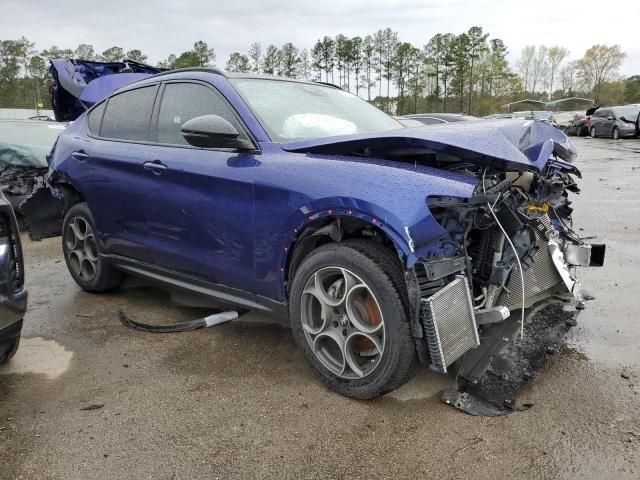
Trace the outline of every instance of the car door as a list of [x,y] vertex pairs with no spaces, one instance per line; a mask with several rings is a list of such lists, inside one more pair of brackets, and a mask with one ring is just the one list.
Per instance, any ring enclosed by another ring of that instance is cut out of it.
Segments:
[[159,85],[152,85],[126,91],[111,97],[90,112],[87,123],[88,133],[87,141],[72,154],[72,161],[83,164],[82,174],[78,179],[107,252],[145,261],[151,261],[148,245],[149,237],[145,208],[147,191],[151,186],[150,179],[143,167],[146,158],[152,112]]
[[150,153],[154,161],[164,170],[147,173],[154,183],[147,204],[147,216],[150,234],[150,243],[154,263],[162,267],[224,285],[250,290],[247,280],[252,278],[253,256],[253,174],[259,163],[254,153],[239,153],[229,149],[203,149],[190,146],[181,135],[180,128],[186,121],[201,115],[218,115],[226,119],[246,136],[243,126],[224,97],[210,85],[196,82],[167,82],[162,89],[156,115],[155,145]]
[[612,122],[609,119],[611,115],[611,110],[600,110],[598,118],[598,124],[595,132],[599,135],[609,135],[611,130],[611,126]]

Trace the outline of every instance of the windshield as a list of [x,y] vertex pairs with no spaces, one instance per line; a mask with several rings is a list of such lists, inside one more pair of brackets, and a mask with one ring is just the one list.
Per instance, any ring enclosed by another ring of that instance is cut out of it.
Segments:
[[11,166],[47,167],[46,156],[51,149],[61,131],[65,129],[64,124],[40,121],[0,121],[0,168]]
[[618,118],[622,118],[623,117],[628,120],[635,121],[637,118],[640,111],[640,107],[628,106],[630,107],[625,107],[614,109],[615,113]]
[[360,98],[340,89],[323,85],[264,79],[231,79],[232,83],[250,107],[273,141],[282,142],[305,139],[365,133],[404,128],[402,124]]

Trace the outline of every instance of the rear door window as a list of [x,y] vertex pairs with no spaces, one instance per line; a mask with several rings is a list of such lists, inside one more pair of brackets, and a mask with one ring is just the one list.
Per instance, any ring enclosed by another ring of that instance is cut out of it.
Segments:
[[149,126],[158,85],[154,85],[124,92],[109,98],[103,118],[99,136],[106,138],[137,141],[149,141]]
[[242,134],[243,130],[236,118],[231,108],[223,97],[215,91],[204,85],[196,83],[167,83],[163,94],[158,115],[157,138],[157,143],[179,145],[188,145],[181,133],[181,126],[190,119],[204,115],[218,115],[231,123]]

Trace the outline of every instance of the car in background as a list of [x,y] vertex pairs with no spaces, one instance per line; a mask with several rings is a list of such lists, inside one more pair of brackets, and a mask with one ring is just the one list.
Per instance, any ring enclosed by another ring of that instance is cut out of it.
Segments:
[[25,120],[14,120],[0,119],[0,188],[9,202],[20,216],[21,212],[21,202],[44,182],[44,175],[47,171],[47,157],[60,133],[66,128],[66,124],[43,119]]
[[415,114],[405,115],[403,118],[415,120],[425,125],[435,125],[445,123],[480,120],[478,117],[468,115],[452,113],[424,113],[422,114]]
[[588,114],[584,115],[580,114],[576,114],[568,128],[566,133],[569,135],[574,135],[580,137],[589,135],[589,132],[591,124],[591,115]]
[[631,105],[625,106],[599,107],[593,114],[591,118],[590,135],[594,138],[601,136],[608,137],[615,139],[630,137],[635,137],[638,133],[638,117],[640,114],[640,107]]
[[426,125],[421,122],[417,120],[413,119],[403,116],[394,116],[393,118],[395,119],[407,128],[425,127],[424,126]]
[[24,286],[24,264],[20,238],[16,218],[11,205],[0,191],[0,364],[5,363],[16,353],[19,344],[24,315],[27,307],[27,292]]
[[573,112],[557,112],[559,113],[554,113],[550,116],[549,120],[551,124],[565,133],[568,133],[569,128],[572,124],[577,114]]
[[492,114],[482,117],[484,119],[509,119],[514,118],[513,114],[509,113],[503,113],[499,114]]
[[514,119],[515,118],[525,119],[532,120],[539,120],[551,124],[551,118],[554,112],[548,111],[538,111],[528,110],[526,111],[517,111],[512,113]]

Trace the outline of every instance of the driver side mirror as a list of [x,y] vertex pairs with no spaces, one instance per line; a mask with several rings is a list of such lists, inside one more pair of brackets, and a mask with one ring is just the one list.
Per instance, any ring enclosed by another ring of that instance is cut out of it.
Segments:
[[217,115],[204,115],[193,118],[184,123],[181,127],[181,133],[185,140],[192,146],[203,148],[228,148],[240,150],[253,150],[255,147],[251,141],[241,138],[239,133],[235,127],[227,120]]
[[608,115],[607,120],[611,121],[615,120],[615,117],[613,116],[609,116]]

